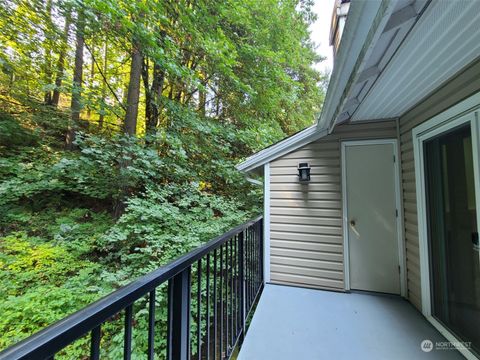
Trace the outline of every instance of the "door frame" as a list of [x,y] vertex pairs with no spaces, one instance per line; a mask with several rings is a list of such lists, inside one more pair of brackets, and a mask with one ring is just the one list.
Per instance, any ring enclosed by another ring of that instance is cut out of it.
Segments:
[[[447,328],[432,316],[431,302],[430,263],[430,256],[429,251],[425,177],[425,168],[423,142],[459,126],[470,122],[472,138],[473,166],[475,180],[480,178],[480,92],[463,101],[412,129],[412,134],[415,168],[416,194],[419,242],[420,274],[422,313],[427,319],[448,341],[452,342],[467,359],[477,359],[469,349],[457,346],[460,340]],[[475,187],[475,198],[477,209],[477,231],[480,231],[480,181],[474,181]]]
[[346,159],[346,148],[350,146],[375,145],[393,145],[394,166],[395,192],[395,204],[397,211],[396,223],[397,227],[397,241],[399,261],[400,270],[399,274],[400,282],[400,295],[405,298],[407,293],[406,284],[406,266],[405,243],[403,233],[403,215],[401,197],[400,164],[399,148],[397,139],[394,138],[390,139],[355,140],[341,141],[341,167],[342,181],[342,206],[343,222],[344,274],[345,291],[350,291],[350,262],[348,222],[348,217],[346,173],[347,168]]

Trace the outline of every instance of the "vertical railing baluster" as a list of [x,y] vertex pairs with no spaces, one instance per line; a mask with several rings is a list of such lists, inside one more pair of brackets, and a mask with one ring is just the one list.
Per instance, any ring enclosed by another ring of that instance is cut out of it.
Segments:
[[149,311],[148,316],[149,314],[148,323],[148,347],[147,352],[148,360],[153,360],[154,358],[154,349],[155,327],[155,309],[156,295],[156,291],[154,288],[149,294]]
[[234,262],[233,253],[234,241],[235,237],[231,237],[233,238],[230,241],[230,306],[231,310],[230,315],[230,351],[234,350],[232,349],[234,344],[234,333],[233,329],[234,317],[234,283]]
[[251,239],[250,239],[252,255],[251,274],[250,287],[251,285],[251,305],[249,306],[252,306],[254,297],[255,295],[255,266],[256,262],[255,245],[255,237],[254,239],[255,234],[252,228],[253,227],[250,227]]
[[262,246],[260,232],[261,234],[261,223],[259,222],[258,221],[257,230],[258,247],[259,251],[259,279],[258,277],[259,284],[259,288],[260,288],[263,282],[262,271],[262,265],[263,263],[262,259],[263,255],[262,256],[263,252]]
[[237,255],[238,249],[238,233],[235,237],[234,245],[233,260],[235,265],[234,266],[234,295],[235,293],[234,300],[235,310],[234,315],[235,323],[234,321],[235,340],[238,336],[238,330],[239,322],[238,315],[239,317],[238,304],[239,304],[238,297],[238,253]]
[[[244,276],[245,289],[244,291],[245,301],[248,311],[248,300],[249,292],[248,285],[249,265],[249,258],[248,237],[248,227],[244,232],[244,253],[245,261]],[[247,313],[244,314],[247,315]]]
[[101,331],[101,327],[100,325],[96,327],[91,331],[91,340],[90,355],[90,359],[93,360],[98,360],[100,356],[100,351]]
[[124,328],[125,326],[124,335],[124,360],[130,360],[131,358],[131,353],[132,347],[131,349],[132,331],[132,326],[133,308],[133,304],[131,304],[125,308],[125,321]]
[[255,252],[255,280],[254,285],[255,291],[255,295],[257,294],[258,286],[259,265],[259,257],[258,238],[258,233],[256,230],[257,225],[256,223],[253,227],[254,238]]
[[248,257],[248,262],[247,266],[248,276],[247,280],[248,292],[248,297],[247,302],[248,306],[248,310],[250,309],[251,301],[251,294],[252,290],[251,285],[252,262],[252,257],[251,236],[251,229],[247,227],[247,237]]
[[190,308],[191,282],[190,278],[191,274],[191,267],[189,267],[169,280],[169,294],[168,305],[169,309],[168,324],[168,338],[167,355],[169,360],[186,360],[190,359]]
[[202,261],[200,258],[197,263],[197,320],[196,318],[197,326],[197,359],[201,360],[201,275]]
[[226,331],[226,348],[225,346],[226,352],[226,357],[228,357],[230,352],[229,329],[230,324],[229,319],[229,313],[230,309],[229,296],[230,295],[229,288],[229,284],[230,280],[229,277],[230,273],[229,269],[230,263],[230,240],[227,240],[226,245],[226,250],[225,254],[226,258],[226,272],[225,287],[226,293],[225,291],[226,297],[225,296],[226,308],[226,327],[225,325]]
[[258,228],[258,224],[255,224],[256,241],[257,253],[257,276],[256,280],[257,286],[256,284],[257,289],[259,289],[260,281],[259,282],[260,276],[260,242]]
[[252,307],[254,302],[256,293],[256,287],[255,283],[256,279],[256,274],[257,256],[256,245],[255,232],[253,227],[251,227],[252,231],[252,248],[254,261],[253,263],[252,282]]
[[250,272],[249,286],[250,290],[249,291],[249,297],[250,295],[249,302],[249,308],[250,308],[252,304],[253,294],[253,289],[254,267],[255,258],[254,255],[254,248],[253,244],[254,242],[253,235],[251,227],[249,227],[249,238],[250,258],[250,263],[249,268],[250,266],[249,274]]
[[251,263],[250,284],[250,306],[252,305],[254,296],[255,288],[254,289],[255,269],[255,260],[256,262],[255,255],[255,244],[254,233],[252,227],[249,227],[250,231],[250,238],[251,258]]
[[213,269],[214,278],[213,282],[214,284],[213,289],[214,295],[213,293],[214,303],[214,317],[213,321],[214,327],[213,356],[214,360],[217,360],[217,352],[218,322],[217,315],[218,311],[217,294],[217,249],[215,249],[214,252],[214,271]]
[[232,331],[232,348],[235,343],[235,336],[236,332],[234,331],[235,327],[235,313],[237,308],[235,306],[235,254],[234,250],[235,246],[235,242],[237,237],[236,236],[232,238],[231,250],[232,266],[232,283],[231,281],[232,287],[232,316],[231,327],[230,327]]
[[256,291],[256,268],[257,262],[256,241],[256,234],[254,228],[255,227],[251,227],[252,235],[252,245],[253,259],[252,270],[253,268],[252,275],[252,305],[254,300]]
[[257,296],[257,276],[258,258],[257,237],[257,233],[254,226],[252,226],[253,248],[253,252],[255,255],[255,261],[253,265],[253,282],[252,280],[253,286],[253,295],[252,306],[255,299],[256,294]]
[[259,225],[259,236],[261,253],[260,255],[260,259],[261,283],[264,284],[265,280],[265,276],[264,271],[265,267],[264,250],[265,252],[264,245],[264,240],[263,233],[264,229],[263,218],[262,219],[258,221]]
[[242,281],[240,275],[240,269],[241,265],[239,253],[240,251],[240,238],[241,234],[240,232],[237,238],[237,250],[236,254],[237,260],[237,303],[238,301],[237,307],[238,305],[237,312],[237,327],[238,335],[240,335],[241,327],[241,306],[242,302],[241,297],[241,287]]
[[210,326],[211,322],[210,315],[210,253],[208,253],[206,259],[206,359],[209,360],[210,358]]
[[256,284],[257,290],[257,294],[260,287],[260,275],[261,267],[260,269],[261,259],[261,250],[260,246],[259,229],[258,223],[256,223],[255,226],[257,253],[257,286]]
[[238,244],[238,253],[239,271],[240,293],[240,327],[241,341],[243,341],[245,334],[245,296],[244,267],[244,231],[239,233]]
[[262,247],[260,233],[261,225],[259,221],[257,224],[257,232],[258,252],[258,260],[259,264],[258,269],[258,287],[260,288],[262,284]]
[[223,244],[220,248],[220,340],[219,338],[220,345],[219,352],[220,350],[219,358],[223,360],[223,352],[224,348],[223,345],[223,341],[224,327],[223,329],[224,321],[224,311],[223,290],[223,274],[224,270],[223,253]]

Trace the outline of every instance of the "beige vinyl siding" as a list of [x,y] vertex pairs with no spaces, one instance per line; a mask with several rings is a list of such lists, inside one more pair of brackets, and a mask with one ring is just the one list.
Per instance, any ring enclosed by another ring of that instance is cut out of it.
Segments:
[[404,207],[404,229],[406,246],[407,280],[408,298],[417,308],[421,310],[421,294],[419,248],[415,180],[414,159],[412,137],[412,129],[432,117],[480,90],[480,61],[477,61],[462,71],[423,101],[400,118],[400,144],[402,168],[403,199]]
[[[283,156],[270,163],[270,278],[273,283],[339,290],[344,290],[343,237],[342,218],[341,171],[341,141],[382,138],[396,138],[396,123],[392,121],[337,126],[334,133]],[[309,162],[311,167],[311,181],[307,184],[298,183],[297,166],[299,162]]]

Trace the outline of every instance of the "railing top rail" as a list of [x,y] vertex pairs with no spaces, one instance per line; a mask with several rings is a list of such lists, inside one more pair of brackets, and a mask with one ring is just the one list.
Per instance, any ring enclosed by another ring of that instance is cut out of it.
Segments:
[[14,345],[0,352],[0,360],[21,359],[36,359],[47,358],[79,338],[124,309],[131,304],[174,276],[187,268],[204,256],[222,245],[231,238],[261,220],[263,216],[261,215],[251,220],[246,222],[211,240],[199,248],[195,249],[150,273],[143,276],[86,307],[55,323]]

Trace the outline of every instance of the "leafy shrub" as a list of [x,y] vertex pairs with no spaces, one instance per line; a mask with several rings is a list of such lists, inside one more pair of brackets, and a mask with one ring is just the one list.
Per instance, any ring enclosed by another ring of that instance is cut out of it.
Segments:
[[100,266],[87,260],[80,260],[64,247],[43,242],[40,238],[29,237],[24,233],[16,233],[0,239],[0,279],[2,298],[0,305],[0,311],[3,315],[0,319],[0,348],[10,345],[54,322],[64,317],[67,311],[72,312],[85,306],[110,290],[108,287],[95,285],[95,279],[100,270]]
[[141,196],[129,199],[126,212],[98,243],[98,250],[106,254],[104,261],[115,266],[111,271],[115,275],[119,283],[153,270],[214,237],[221,234],[233,226],[238,225],[252,216],[252,210],[240,210],[243,204],[238,201],[200,191],[196,183],[180,186],[170,184],[162,187],[150,188]]
[[0,112],[0,147],[7,147],[11,149],[15,147],[22,146],[32,146],[36,144],[38,140],[38,137],[32,131],[28,130],[20,125],[18,121],[12,116],[4,112]]

